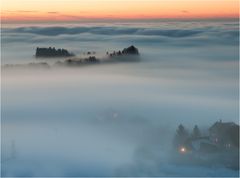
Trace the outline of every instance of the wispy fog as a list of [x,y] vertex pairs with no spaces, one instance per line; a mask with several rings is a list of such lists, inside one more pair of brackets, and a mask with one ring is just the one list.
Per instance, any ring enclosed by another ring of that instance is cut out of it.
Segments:
[[2,64],[26,64],[30,62],[40,62],[45,61],[52,65],[57,59],[38,59],[34,57],[36,47],[47,47],[66,48],[79,56],[88,51],[96,51],[96,56],[104,56],[107,51],[119,50],[133,44],[140,50],[140,61],[134,62],[101,64],[76,68],[60,67],[54,66],[48,69],[24,69],[8,70],[2,69],[2,118],[1,132],[2,136],[2,176],[173,176],[238,176],[238,171],[222,165],[212,165],[178,164],[172,159],[173,139],[179,124],[183,124],[190,132],[196,123],[207,135],[207,129],[218,120],[238,123],[239,116],[238,93],[238,44],[239,40],[238,23],[234,21],[199,21],[189,22],[159,22],[146,24],[134,23],[130,25],[126,24],[77,24],[68,27],[59,26],[5,27],[2,31]]

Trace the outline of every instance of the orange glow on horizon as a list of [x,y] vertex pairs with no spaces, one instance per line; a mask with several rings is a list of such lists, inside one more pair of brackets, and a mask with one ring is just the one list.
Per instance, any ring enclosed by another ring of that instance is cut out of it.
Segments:
[[239,18],[239,5],[238,0],[166,0],[149,0],[151,1],[143,0],[90,0],[39,0],[2,0],[2,4],[1,17],[3,22],[20,21],[76,21],[94,19],[143,19],[166,18]]

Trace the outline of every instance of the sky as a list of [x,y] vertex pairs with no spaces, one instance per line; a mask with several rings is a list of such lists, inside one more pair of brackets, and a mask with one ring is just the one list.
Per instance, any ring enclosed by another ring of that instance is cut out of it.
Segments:
[[239,4],[237,0],[165,0],[95,0],[22,0],[1,0],[1,14],[3,22],[36,21],[75,21],[93,19],[136,19],[169,18],[229,18],[238,17]]

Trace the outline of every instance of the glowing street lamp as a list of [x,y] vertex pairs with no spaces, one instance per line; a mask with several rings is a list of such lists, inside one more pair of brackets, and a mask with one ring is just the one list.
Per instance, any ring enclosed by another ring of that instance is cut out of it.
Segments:
[[181,147],[180,150],[181,153],[185,153],[186,152],[186,148],[185,147]]

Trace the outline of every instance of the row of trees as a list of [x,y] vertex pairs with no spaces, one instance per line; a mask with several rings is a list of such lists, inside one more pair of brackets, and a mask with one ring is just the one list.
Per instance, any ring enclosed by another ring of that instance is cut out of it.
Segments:
[[174,144],[177,146],[183,144],[185,141],[186,143],[186,140],[190,139],[194,139],[198,138],[202,136],[200,131],[197,125],[195,125],[191,133],[188,132],[182,124],[181,123],[178,127],[178,129],[177,129],[174,141]]
[[69,52],[65,49],[55,49],[55,47],[51,48],[53,47],[45,48],[41,48],[37,47],[35,56],[38,57],[68,57],[73,56],[75,55]]

